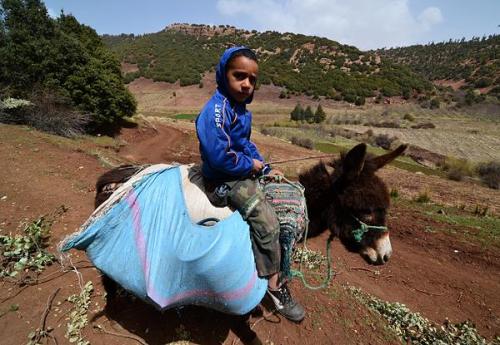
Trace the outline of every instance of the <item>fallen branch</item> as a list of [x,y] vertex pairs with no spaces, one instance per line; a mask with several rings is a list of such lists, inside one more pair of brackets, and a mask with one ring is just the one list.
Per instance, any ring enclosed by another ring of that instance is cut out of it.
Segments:
[[93,324],[93,328],[97,329],[103,333],[106,334],[119,337],[130,339],[134,340],[143,345],[148,345],[144,340],[138,337],[131,335],[123,334],[106,330],[104,326],[96,324]]
[[418,292],[433,296],[442,296],[446,294],[444,293],[434,293],[425,291],[414,287],[410,285],[404,280],[402,282],[407,286],[412,289]]
[[369,272],[375,275],[379,275],[379,273],[376,273],[378,272],[367,268],[359,267],[351,267],[350,270],[364,271]]
[[52,328],[46,330],[46,320],[52,305],[54,299],[57,294],[61,289],[59,286],[52,294],[49,298],[45,309],[42,315],[39,328],[33,333],[30,334],[30,344],[37,344],[41,343],[42,339],[47,337],[53,340],[56,345],[57,345],[57,341],[55,337],[49,333],[54,329]]
[[39,328],[43,331],[45,330],[46,320],[49,312],[51,308],[52,303],[55,297],[60,290],[62,288],[58,287],[49,298],[43,316],[41,320],[41,323]]
[[[28,288],[32,286],[40,285],[61,277],[70,272],[74,272],[74,270],[73,269],[61,272],[54,272],[46,276],[41,279],[35,279],[31,281],[26,282],[26,285],[21,288],[14,294],[6,297],[1,300],[0,303],[1,304],[15,297],[21,293],[23,291]],[[96,266],[90,265],[86,266],[78,267],[78,269],[93,268]],[[56,273],[60,273],[60,274],[49,279],[45,279],[48,278]]]

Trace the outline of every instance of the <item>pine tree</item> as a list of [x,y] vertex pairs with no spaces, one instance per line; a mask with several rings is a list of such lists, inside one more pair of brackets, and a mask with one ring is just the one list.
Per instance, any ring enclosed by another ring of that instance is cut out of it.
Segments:
[[323,109],[322,108],[321,104],[319,104],[314,115],[314,121],[315,123],[319,123],[323,122],[326,119],[326,115]]
[[298,102],[293,110],[292,110],[290,118],[293,121],[299,121],[303,119],[303,115],[304,111],[300,104]]
[[314,115],[310,106],[307,106],[307,107],[304,113],[304,120],[305,120],[309,123],[315,122],[314,121]]
[[14,90],[22,90],[32,88],[43,81],[43,77],[46,72],[44,64],[45,57],[49,54],[50,46],[50,40],[54,37],[55,31],[55,27],[53,22],[48,15],[45,7],[41,1],[37,0],[0,0],[0,9],[3,18],[2,29],[5,33],[3,39],[5,43],[0,48],[0,63],[2,66],[0,69],[4,71],[2,75],[2,82]]
[[125,88],[118,61],[106,47],[97,33],[91,28],[78,22],[75,17],[62,13],[58,19],[53,19],[48,16],[45,6],[40,0],[0,0],[0,63],[0,88],[8,90],[10,95],[29,98],[34,91],[45,90],[69,100],[70,106],[92,115],[92,124],[95,128],[108,126],[123,117],[132,115],[136,108],[136,103],[130,92]]

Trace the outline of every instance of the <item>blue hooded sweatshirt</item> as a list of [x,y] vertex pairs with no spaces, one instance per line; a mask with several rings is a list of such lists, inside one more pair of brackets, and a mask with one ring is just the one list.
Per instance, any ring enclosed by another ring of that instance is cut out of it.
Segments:
[[253,93],[243,104],[237,102],[230,97],[227,88],[226,68],[228,61],[236,52],[249,49],[245,47],[231,47],[224,52],[217,67],[216,74],[217,90],[201,111],[196,120],[196,130],[200,145],[200,150],[202,161],[202,172],[205,178],[214,181],[230,181],[248,177],[251,173],[253,166],[253,159],[264,161],[256,147],[250,140],[252,116],[251,112],[246,109],[246,105],[252,101]]

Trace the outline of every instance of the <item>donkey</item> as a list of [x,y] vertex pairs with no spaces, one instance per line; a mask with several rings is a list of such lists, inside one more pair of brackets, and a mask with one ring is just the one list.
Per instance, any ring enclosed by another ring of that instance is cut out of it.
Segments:
[[374,173],[378,170],[392,161],[406,151],[407,145],[402,145],[393,151],[380,156],[374,156],[366,153],[366,144],[359,144],[338,159],[326,164],[321,162],[299,176],[299,180],[305,188],[305,194],[310,220],[310,236],[314,236],[328,229],[341,241],[348,250],[359,253],[368,262],[372,264],[385,264],[392,255],[392,248],[387,227],[387,214],[390,204],[390,195],[387,187],[383,180]]
[[[387,223],[387,214],[390,203],[390,197],[388,189],[383,180],[376,175],[376,171],[391,162],[405,151],[406,145],[399,146],[396,150],[380,156],[375,156],[368,154],[366,144],[359,144],[339,158],[326,163],[321,162],[299,175],[299,181],[305,188],[305,195],[310,219],[309,236],[315,236],[329,229],[332,235],[339,238],[348,250],[359,253],[367,262],[378,265],[386,263],[391,256],[392,250]],[[113,191],[139,171],[142,167],[127,165],[108,171],[99,178],[96,184],[95,206],[97,207],[109,198]],[[256,333],[248,326],[249,314],[234,317],[232,329],[245,344],[254,344],[257,337]],[[104,274],[103,284],[106,291],[108,303],[112,301],[116,293],[117,284]],[[188,179],[193,182],[192,178]]]
[[[376,175],[376,171],[391,162],[405,151],[408,146],[402,145],[393,151],[380,156],[375,156],[368,154],[366,144],[359,144],[339,158],[327,163],[321,162],[299,175],[299,180],[305,189],[305,195],[310,219],[309,236],[315,236],[329,229],[334,236],[339,238],[346,248],[353,252],[358,252],[368,262],[372,264],[385,264],[393,253],[387,227],[387,212],[390,205],[390,197],[388,189],[383,180]],[[95,206],[97,207],[102,203],[123,183],[141,169],[137,166],[127,165],[108,171],[99,178],[96,184]]]

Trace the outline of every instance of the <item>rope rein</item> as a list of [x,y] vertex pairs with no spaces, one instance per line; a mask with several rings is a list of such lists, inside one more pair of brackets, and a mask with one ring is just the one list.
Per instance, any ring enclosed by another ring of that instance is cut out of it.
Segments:
[[332,154],[327,154],[329,155],[311,156],[300,158],[290,159],[284,160],[280,160],[267,162],[268,165],[270,165],[286,163],[304,160],[315,159],[325,158],[329,158],[336,157],[336,155]]

